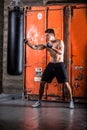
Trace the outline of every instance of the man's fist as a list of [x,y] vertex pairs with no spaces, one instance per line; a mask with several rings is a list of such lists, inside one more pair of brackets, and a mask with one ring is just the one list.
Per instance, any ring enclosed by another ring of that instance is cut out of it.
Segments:
[[52,48],[52,44],[48,43],[47,42],[47,47],[50,48]]
[[26,39],[24,39],[24,43],[27,43],[29,41]]

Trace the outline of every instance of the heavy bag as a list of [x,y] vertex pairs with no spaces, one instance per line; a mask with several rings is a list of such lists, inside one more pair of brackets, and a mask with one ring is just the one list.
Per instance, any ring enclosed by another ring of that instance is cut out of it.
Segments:
[[22,74],[23,70],[23,47],[24,31],[24,10],[22,9],[19,8],[21,7],[14,7],[14,9],[9,9],[8,14],[8,39],[7,54],[7,70],[8,74],[13,75],[18,75]]

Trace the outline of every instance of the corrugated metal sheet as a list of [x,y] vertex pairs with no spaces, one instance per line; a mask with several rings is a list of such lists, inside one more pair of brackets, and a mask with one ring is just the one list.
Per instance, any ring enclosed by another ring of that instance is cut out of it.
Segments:
[[[87,58],[86,53],[87,43],[87,39],[86,35],[87,31],[87,10],[86,5],[79,5],[69,6],[68,15],[64,15],[65,6],[55,6],[31,7],[31,10],[27,10],[25,20],[25,28],[26,36],[29,41],[34,44],[38,44],[46,42],[45,41],[44,36],[44,32],[46,28],[52,28],[55,30],[56,34],[56,38],[62,39],[63,41],[65,34],[64,35],[65,30],[64,29],[68,27],[68,32],[66,36],[68,39],[69,37],[68,44],[65,39],[65,44],[68,52],[64,52],[70,55],[67,57],[68,61],[67,63],[66,61],[67,70],[71,72],[68,73],[70,83],[72,87],[73,91],[73,96],[76,97],[87,97],[86,90],[87,92],[86,82],[87,84],[87,78],[86,74],[87,70]],[[40,75],[43,71],[49,61],[49,56],[46,50],[41,51],[37,51],[33,50],[27,46],[25,48],[26,56],[25,75],[25,88],[26,94],[34,95],[38,95],[41,75]],[[57,100],[59,96],[60,100],[61,99],[63,92],[62,85],[58,84],[55,78],[54,79],[51,84],[49,84],[45,87],[45,91],[44,94],[52,96],[56,97],[58,97],[54,99]],[[68,16],[69,17],[69,20],[65,23],[69,25],[65,27],[64,28],[64,23]],[[53,97],[50,99],[54,101]],[[71,14],[70,12],[71,9]]]

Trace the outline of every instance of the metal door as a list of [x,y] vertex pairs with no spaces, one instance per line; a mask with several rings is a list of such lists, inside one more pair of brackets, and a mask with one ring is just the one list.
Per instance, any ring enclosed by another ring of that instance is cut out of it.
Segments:
[[[48,28],[52,28],[54,29],[56,34],[56,38],[63,39],[63,7],[61,6],[49,6],[45,7],[32,7],[28,10],[26,11],[25,22],[25,33],[28,40],[33,44],[38,44],[45,43],[44,34],[45,29]],[[44,69],[49,61],[49,54],[45,51],[47,50],[33,50],[26,45],[25,48],[25,83],[25,90],[26,94],[29,94],[34,96],[32,97],[36,97],[33,95],[38,95],[40,82],[41,76],[44,70]],[[45,89],[44,94],[47,95],[61,96],[61,87],[58,87],[58,84],[55,78],[52,83],[49,85],[45,87]]]
[[76,97],[87,97],[87,7],[84,5],[81,5],[73,7],[72,13],[71,26],[71,57],[72,61],[71,72],[71,76],[73,91],[73,96]]
[[[25,82],[26,86],[25,86],[26,88],[25,89],[27,94],[38,94],[40,77],[41,79],[42,69],[43,71],[46,64],[46,50],[39,51],[33,50],[29,47],[26,45],[25,49],[26,51],[26,59],[25,76]],[[38,7],[36,11],[36,9],[32,8],[32,9],[27,11],[25,20],[26,24],[25,23],[26,29],[26,36],[30,43],[31,42],[33,44],[39,45],[38,44],[46,42],[44,40],[44,36],[43,36],[45,28],[45,14],[43,9],[41,7],[41,10],[37,10],[39,9]]]
[[[53,28],[55,30],[56,38],[58,39],[62,39],[63,41],[63,6],[61,7],[56,6],[52,7],[49,7],[48,12],[48,17],[47,18],[48,22],[48,26],[47,24],[48,28]],[[59,100],[62,96],[62,85],[58,84],[57,80],[56,79],[55,77],[52,82],[53,83],[48,84],[47,88],[46,92],[47,90],[48,100],[50,99],[53,100],[57,100],[59,97]],[[47,63],[48,63],[50,59],[49,55],[49,51],[47,54]]]

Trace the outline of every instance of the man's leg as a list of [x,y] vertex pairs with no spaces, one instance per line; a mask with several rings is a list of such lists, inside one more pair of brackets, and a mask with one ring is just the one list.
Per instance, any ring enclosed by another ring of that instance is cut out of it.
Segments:
[[74,104],[72,96],[72,90],[68,82],[66,82],[64,83],[69,91],[70,97],[70,108],[74,108]]
[[65,82],[64,84],[67,88],[69,91],[71,101],[72,99],[72,91],[70,86],[68,82]]
[[42,100],[43,92],[44,94],[44,89],[46,82],[45,81],[41,81],[40,85],[39,94],[39,99],[37,99],[41,101]]
[[39,93],[39,97],[37,102],[33,105],[31,106],[34,108],[40,107],[41,106],[41,102],[44,91],[44,89],[46,82],[45,81],[41,81],[40,86]]

